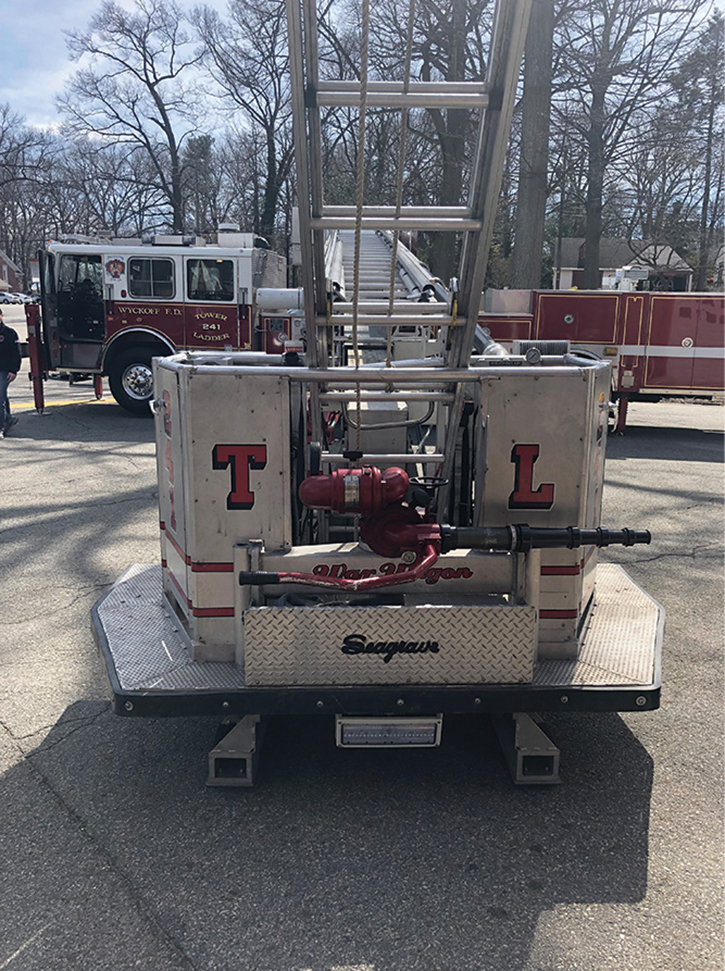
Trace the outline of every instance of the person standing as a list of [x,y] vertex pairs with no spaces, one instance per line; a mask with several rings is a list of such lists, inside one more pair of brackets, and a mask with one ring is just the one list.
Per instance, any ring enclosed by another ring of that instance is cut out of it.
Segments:
[[11,426],[17,423],[17,418],[11,416],[8,395],[8,386],[16,377],[21,365],[21,357],[18,336],[15,330],[5,325],[1,308],[0,310],[0,438],[4,437]]

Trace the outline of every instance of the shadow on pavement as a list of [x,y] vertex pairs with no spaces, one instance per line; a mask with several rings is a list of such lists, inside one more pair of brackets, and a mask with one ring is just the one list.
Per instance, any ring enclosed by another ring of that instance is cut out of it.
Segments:
[[723,450],[725,438],[722,430],[706,430],[678,427],[661,427],[634,425],[628,427],[624,435],[610,435],[607,446],[607,458],[620,459],[634,458],[646,460],[658,459],[670,461],[724,462]]
[[[138,966],[270,971],[371,967],[377,971],[432,971],[436,968],[517,971],[525,967],[540,914],[564,903],[633,903],[646,893],[652,760],[616,714],[552,716],[548,726],[562,750],[562,787],[517,788],[512,785],[486,718],[447,718],[441,749],[420,751],[343,751],[334,747],[332,723],[323,717],[278,719],[271,723],[262,754],[259,786],[250,790],[205,789],[206,761],[216,726],[210,719],[120,720],[99,702],[81,701],[70,706],[41,745],[0,781],[0,798],[14,821],[2,839],[6,864],[15,875],[22,922],[5,948],[18,947],[21,938],[52,918],[57,923],[42,936],[49,949],[94,902],[91,927],[108,917],[106,936],[117,969]],[[56,795],[26,806],[33,785]],[[43,964],[40,958],[23,969],[94,965]],[[6,928],[19,919],[13,910],[0,915]],[[121,895],[122,919],[112,920]],[[67,834],[61,844],[56,824]],[[134,951],[132,928],[140,943]]]

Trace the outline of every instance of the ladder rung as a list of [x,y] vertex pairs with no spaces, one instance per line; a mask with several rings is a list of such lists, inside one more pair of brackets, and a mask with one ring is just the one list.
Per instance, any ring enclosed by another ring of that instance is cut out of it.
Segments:
[[[359,326],[376,326],[387,327],[410,326],[448,326],[452,324],[452,317],[448,315],[396,315],[392,316],[369,314],[359,314],[357,320]],[[316,317],[316,323],[320,326],[352,326],[352,315],[333,313],[331,317],[320,316]],[[465,323],[462,318],[456,318],[456,325]]]
[[[362,217],[361,229],[417,230],[422,231],[449,231],[456,232],[481,230],[482,220],[462,218],[410,217]],[[352,217],[317,217],[310,220],[312,230],[342,229],[347,230],[354,230],[356,226],[356,219]]]
[[[401,217],[468,218],[472,218],[471,210],[464,206],[402,206],[400,212]],[[334,206],[330,205],[322,207],[322,217],[356,217],[356,208],[352,206]],[[363,217],[394,217],[396,212],[396,206],[363,206],[362,213]],[[389,254],[391,250],[387,240],[382,240],[385,244],[384,254]]]
[[[403,108],[428,107],[451,108],[486,108],[489,100],[485,85],[479,82],[411,82],[406,93],[403,82],[369,82],[367,86],[366,104],[371,107]],[[318,106],[333,106],[356,107],[360,104],[360,83],[355,81],[330,81],[318,83],[316,102]]]
[[[382,94],[368,93],[365,106],[373,108],[414,108],[467,109],[486,108],[488,104],[488,96],[484,94],[476,95],[435,94]],[[319,93],[317,97],[317,105],[321,107],[359,107],[360,95],[342,92],[330,92],[329,94]]]
[[[392,310],[393,316],[399,313],[410,314],[412,310],[423,315],[447,313],[448,305],[442,302],[419,303],[414,300],[409,301],[405,300],[400,303],[394,303]],[[384,300],[378,301],[366,301],[359,304],[359,310],[366,314],[389,314],[389,302]],[[353,310],[353,303],[340,301],[333,304],[333,314],[351,314]]]
[[[487,87],[486,83],[481,81],[410,81],[408,87],[408,91],[435,93],[449,91],[460,93],[486,93]],[[356,80],[348,80],[332,79],[330,80],[319,80],[317,84],[317,90],[326,92],[337,91],[360,91],[360,82]],[[377,93],[402,93],[405,89],[403,81],[370,80],[367,85],[368,91],[373,91]]]

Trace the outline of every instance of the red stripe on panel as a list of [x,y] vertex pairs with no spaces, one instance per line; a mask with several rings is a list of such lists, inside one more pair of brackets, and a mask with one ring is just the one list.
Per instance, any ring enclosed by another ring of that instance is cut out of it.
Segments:
[[233,572],[235,566],[230,562],[212,562],[204,563],[191,561],[191,566],[192,572],[209,573],[226,573]]
[[195,617],[233,617],[235,612],[233,607],[205,608],[192,608],[192,612]]

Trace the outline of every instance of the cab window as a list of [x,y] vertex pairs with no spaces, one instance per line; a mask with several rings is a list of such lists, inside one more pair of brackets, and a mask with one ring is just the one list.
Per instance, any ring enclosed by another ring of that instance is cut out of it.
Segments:
[[60,262],[59,275],[59,290],[68,293],[88,294],[102,298],[102,275],[101,256],[89,254],[78,255],[72,254],[62,254]]
[[129,292],[132,297],[143,298],[168,299],[173,298],[175,290],[174,279],[174,265],[172,260],[157,258],[134,258],[129,260]]
[[188,300],[207,301],[223,301],[230,302],[235,299],[233,261],[221,259],[188,259],[187,264],[187,296]]
[[104,329],[104,318],[102,276],[102,259],[100,255],[88,254],[71,254],[63,253],[60,258],[58,277],[57,305],[59,330],[62,336],[89,341],[99,341],[103,339]]

